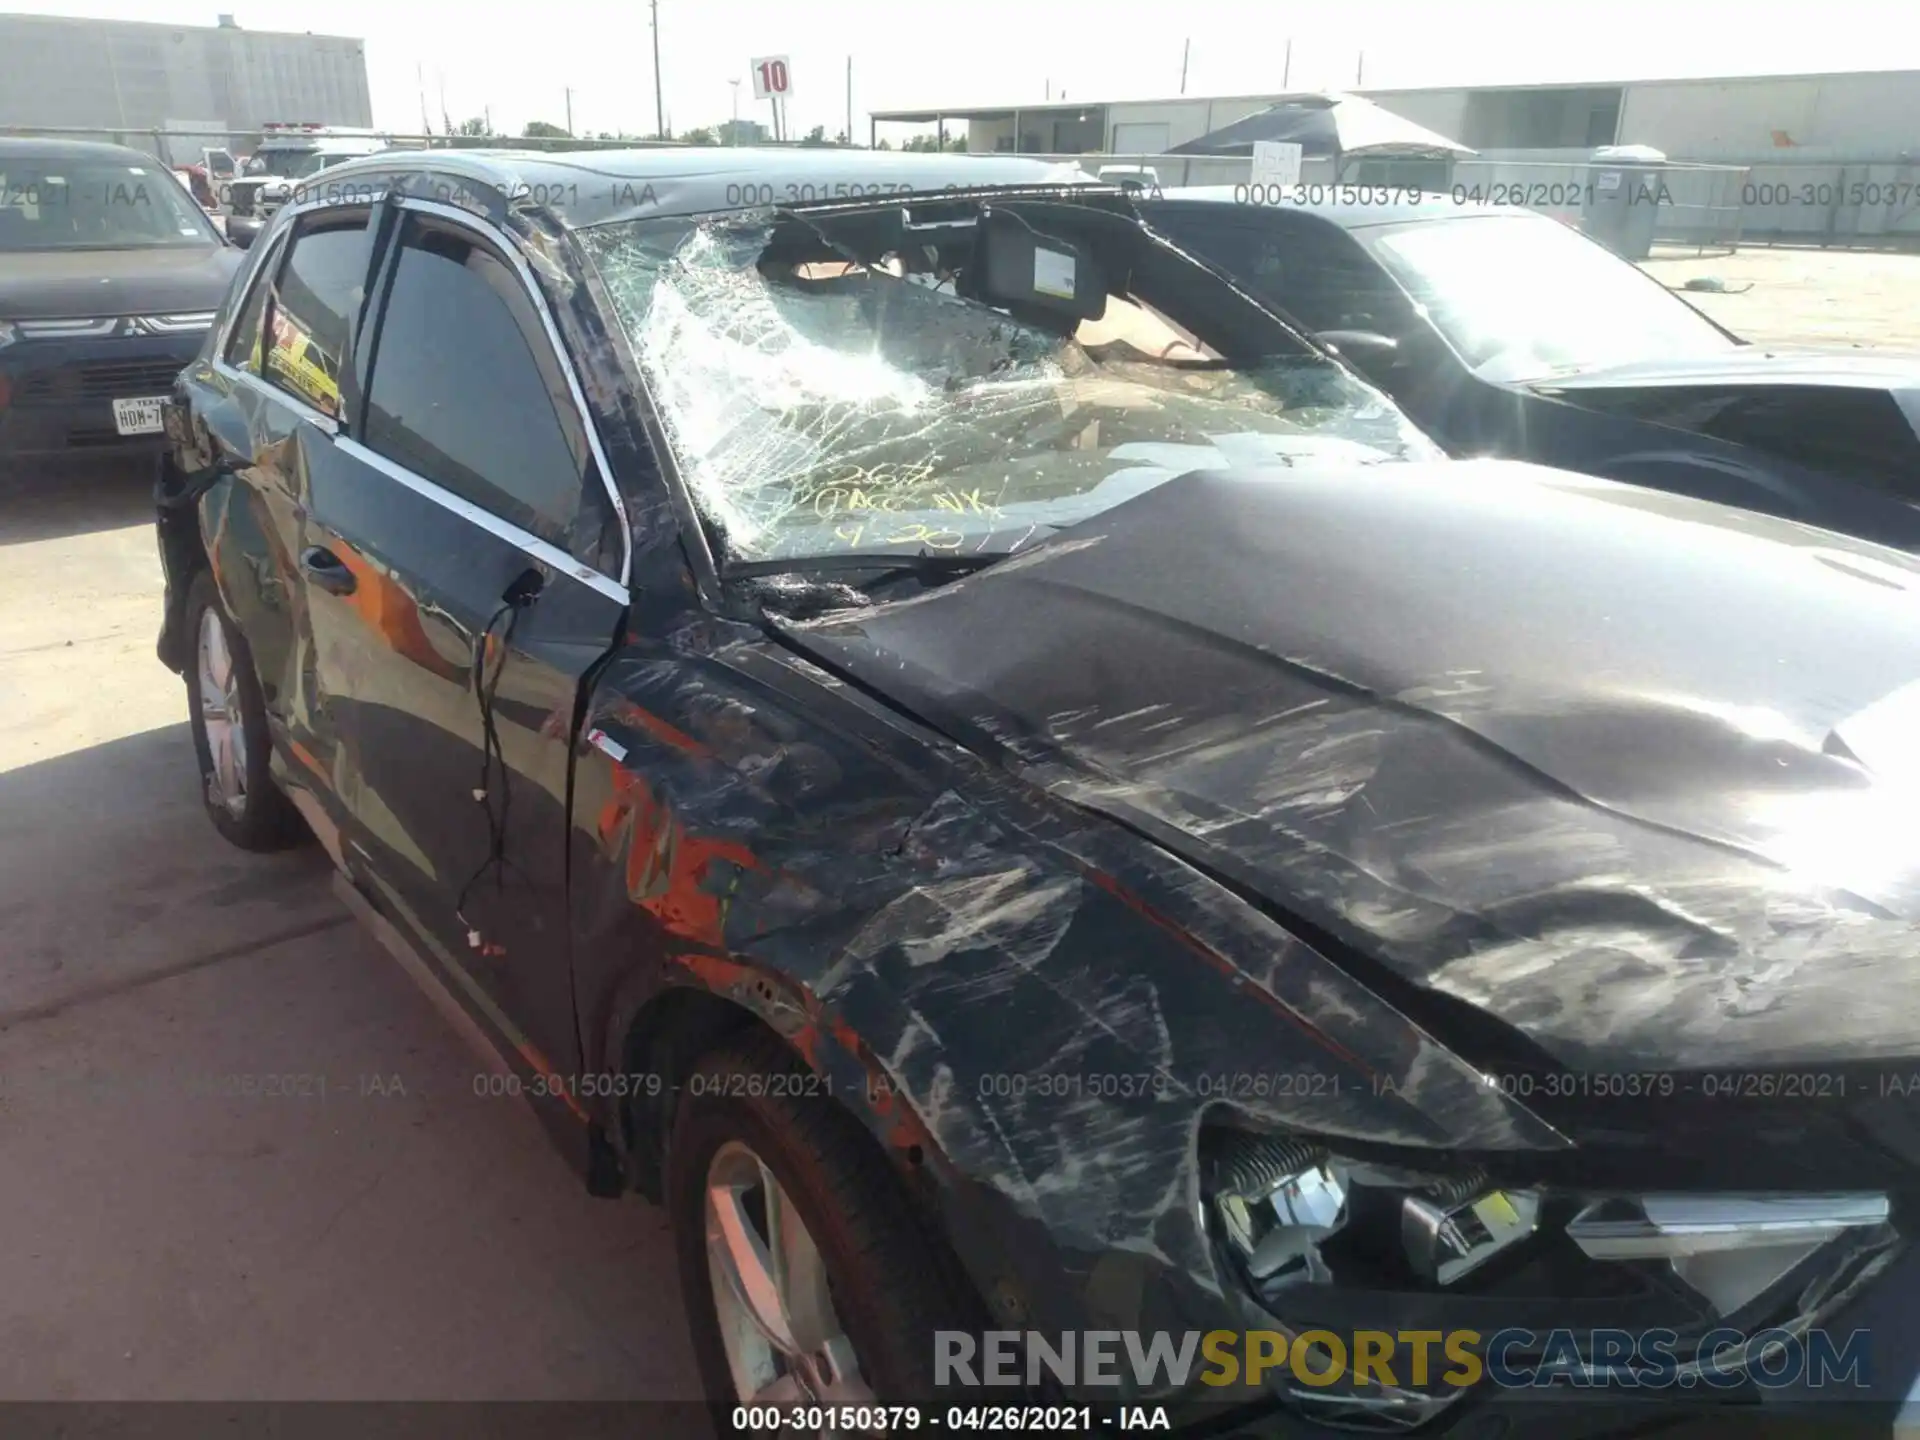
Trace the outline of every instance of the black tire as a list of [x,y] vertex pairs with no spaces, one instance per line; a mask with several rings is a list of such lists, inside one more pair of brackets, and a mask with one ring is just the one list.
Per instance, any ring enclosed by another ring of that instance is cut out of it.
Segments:
[[[826,1095],[811,1093],[811,1072],[774,1036],[759,1032],[731,1042],[703,1059],[685,1083],[665,1160],[665,1198],[674,1233],[683,1295],[703,1384],[720,1435],[735,1435],[731,1415],[736,1396],[717,1317],[705,1241],[705,1190],[709,1164],[729,1140],[747,1143],[771,1170],[819,1246],[833,1290],[833,1303],[858,1356],[862,1374],[879,1404],[930,1404],[950,1392],[936,1383],[934,1331],[980,1331],[981,1308],[967,1299],[953,1259],[930,1241],[889,1163],[853,1117]],[[782,1075],[800,1082],[784,1086],[755,1083]],[[783,1094],[749,1093],[779,1088]]]
[[[185,678],[191,730],[200,778],[202,802],[215,828],[232,844],[250,851],[277,851],[302,842],[308,833],[299,813],[271,778],[269,732],[262,693],[246,641],[223,607],[210,571],[201,568],[190,583],[184,612]],[[245,796],[233,807],[216,797],[213,757],[199,692],[200,646],[203,618],[209,611],[218,619],[230,651],[240,723],[245,733]]]

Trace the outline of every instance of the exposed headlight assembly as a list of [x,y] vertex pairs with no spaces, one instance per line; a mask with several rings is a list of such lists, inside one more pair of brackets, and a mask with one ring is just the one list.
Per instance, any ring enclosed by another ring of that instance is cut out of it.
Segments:
[[[1209,1125],[1200,1136],[1205,1209],[1223,1255],[1262,1309],[1294,1333],[1317,1328],[1339,1333],[1417,1329],[1527,1330],[1670,1329],[1682,1338],[1727,1325],[1749,1331],[1807,1323],[1870,1259],[1895,1245],[1886,1195],[1611,1194],[1498,1184],[1471,1166],[1413,1168],[1354,1157],[1311,1137]],[[1420,1423],[1460,1393],[1385,1391],[1371,1384],[1294,1394],[1328,1423],[1400,1428]]]

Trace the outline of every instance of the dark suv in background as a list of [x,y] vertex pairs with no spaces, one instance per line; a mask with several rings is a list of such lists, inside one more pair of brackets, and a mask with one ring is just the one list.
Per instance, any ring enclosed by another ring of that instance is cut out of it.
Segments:
[[166,165],[135,149],[97,143],[0,138],[0,465],[81,453],[158,451],[164,444],[160,407],[180,369],[197,353],[241,258]]

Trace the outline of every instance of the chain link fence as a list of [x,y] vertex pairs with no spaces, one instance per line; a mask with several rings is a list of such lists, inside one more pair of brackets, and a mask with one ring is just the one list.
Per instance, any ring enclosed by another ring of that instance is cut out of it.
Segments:
[[[1595,172],[1605,167],[1582,161],[1473,157],[1448,162],[1359,156],[1338,167],[1331,161],[1305,161],[1298,186],[1285,191],[1307,205],[1337,202],[1348,193],[1389,190],[1449,198],[1460,204],[1488,203],[1528,207],[1578,226],[1595,195]],[[1734,251],[1742,241],[1746,196],[1752,193],[1749,166],[1668,162],[1646,180],[1648,202],[1657,204],[1654,240],[1662,245],[1694,248],[1701,253]],[[1110,168],[1153,175],[1161,189],[1214,186],[1245,187],[1251,183],[1251,159],[1102,153],[1033,155],[1027,158],[1074,163],[1093,175]]]
[[1920,250],[1920,164],[1906,157],[1874,162],[1756,162],[1743,185],[1744,237],[1748,243],[1859,249]]

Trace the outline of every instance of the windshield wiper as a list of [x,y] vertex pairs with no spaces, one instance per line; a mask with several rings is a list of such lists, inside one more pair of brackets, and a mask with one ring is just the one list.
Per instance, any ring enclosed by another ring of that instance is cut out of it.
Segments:
[[748,578],[782,574],[872,572],[878,579],[904,573],[952,578],[971,573],[1007,556],[1010,552],[903,551],[899,552],[849,552],[728,562],[721,570],[722,579]]

